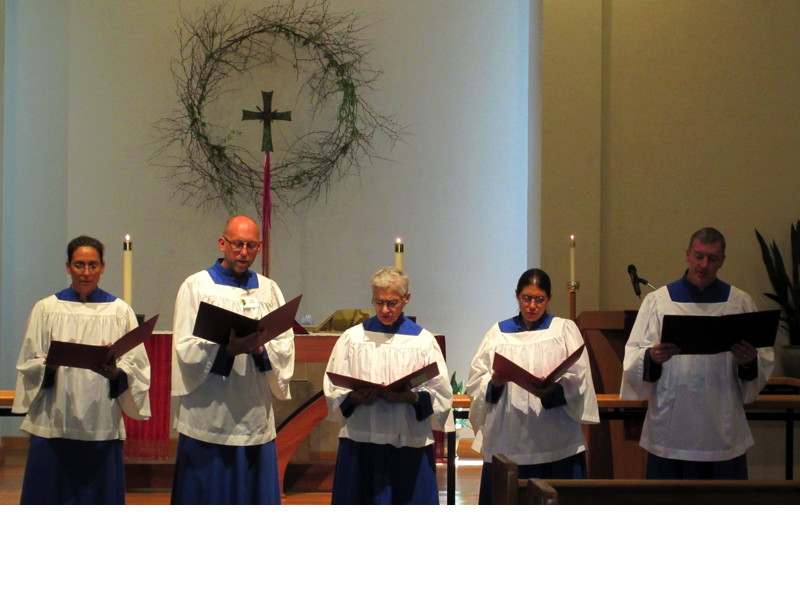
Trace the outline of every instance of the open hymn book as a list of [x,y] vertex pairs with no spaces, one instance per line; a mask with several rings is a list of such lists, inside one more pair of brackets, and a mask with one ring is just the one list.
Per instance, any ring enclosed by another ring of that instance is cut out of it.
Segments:
[[586,346],[582,345],[571,354],[544,378],[534,375],[502,355],[496,352],[493,360],[492,369],[509,381],[521,387],[530,393],[537,395],[552,383],[558,381],[580,357]]
[[682,354],[713,354],[730,351],[733,344],[743,340],[748,342],[757,348],[774,346],[778,330],[781,310],[770,310],[714,316],[690,315],[664,315],[662,323],[661,343],[675,343],[680,349]]
[[381,391],[401,392],[408,387],[416,387],[438,375],[439,369],[437,363],[431,363],[389,384],[381,384],[367,381],[331,372],[326,373],[332,383],[337,386],[352,390],[365,389],[373,389]]
[[222,345],[229,342],[231,329],[235,330],[237,337],[243,337],[258,331],[262,333],[264,343],[268,342],[287,330],[292,328],[302,295],[300,295],[274,310],[259,320],[251,318],[205,302],[200,303],[193,330],[194,336]]
[[159,315],[156,315],[139,326],[119,338],[113,345],[94,345],[59,341],[55,340],[51,342],[45,362],[48,366],[55,367],[62,366],[89,369],[96,368],[117,360],[123,355],[148,339],[152,333]]

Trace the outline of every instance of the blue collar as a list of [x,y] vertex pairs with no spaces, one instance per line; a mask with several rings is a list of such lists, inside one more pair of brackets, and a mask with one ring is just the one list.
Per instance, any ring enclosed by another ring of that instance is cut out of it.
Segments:
[[[109,303],[114,301],[116,297],[98,287],[91,293],[87,299],[87,303]],[[80,298],[77,292],[70,286],[56,293],[55,295],[60,301],[81,302]]]
[[363,324],[365,331],[375,332],[389,334],[398,334],[414,336],[419,335],[422,331],[421,327],[401,314],[399,318],[392,324],[388,326],[382,324],[378,317],[374,316],[365,321]]
[[520,314],[514,317],[500,322],[498,325],[502,333],[515,333],[548,329],[552,322],[554,316],[546,312],[539,320],[533,323],[530,329],[527,328],[523,319]]
[[216,263],[207,270],[214,283],[244,289],[255,289],[259,287],[257,274],[253,270],[248,270],[244,273],[238,274],[222,265],[222,259],[218,259]]
[[679,303],[719,303],[726,302],[730,295],[731,285],[718,279],[711,283],[706,288],[702,290],[690,282],[686,276],[686,271],[682,278],[667,285],[668,292],[672,301]]

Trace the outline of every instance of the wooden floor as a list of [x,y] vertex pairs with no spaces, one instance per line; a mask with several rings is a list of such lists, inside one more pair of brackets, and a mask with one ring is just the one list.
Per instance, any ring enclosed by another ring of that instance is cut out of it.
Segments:
[[[287,489],[282,504],[289,505],[330,505],[331,466],[316,466],[311,466],[295,470],[290,482],[287,477]],[[27,449],[25,444],[19,444],[17,438],[4,438],[5,464],[0,467],[0,505],[15,505],[19,502]],[[472,459],[457,460],[455,504],[460,505],[477,504],[481,468],[480,462]],[[126,495],[126,505],[168,505],[170,500],[169,491],[128,491]],[[440,493],[440,504],[446,504],[446,468],[444,464],[438,464],[437,471]]]

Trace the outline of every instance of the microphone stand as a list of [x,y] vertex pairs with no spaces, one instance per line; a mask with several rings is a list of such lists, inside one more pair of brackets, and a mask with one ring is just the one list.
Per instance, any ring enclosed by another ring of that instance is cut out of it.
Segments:
[[637,279],[638,283],[643,284],[649,287],[653,290],[656,290],[656,288],[646,280],[642,278],[638,277],[638,275],[637,274]]

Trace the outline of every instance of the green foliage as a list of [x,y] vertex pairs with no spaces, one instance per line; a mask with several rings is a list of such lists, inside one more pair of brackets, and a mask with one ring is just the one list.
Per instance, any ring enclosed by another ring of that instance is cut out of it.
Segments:
[[456,377],[456,372],[454,371],[451,376],[450,382],[453,395],[460,394],[466,394],[466,387],[464,382],[457,382]]
[[[200,207],[222,206],[231,214],[240,212],[242,203],[260,207],[262,191],[263,162],[234,143],[234,131],[221,136],[217,128],[205,118],[208,107],[222,96],[227,79],[260,65],[271,64],[291,65],[299,76],[305,73],[305,89],[309,92],[313,112],[322,112],[328,105],[338,101],[335,121],[330,128],[310,132],[291,143],[282,162],[272,166],[272,191],[276,198],[275,208],[292,208],[315,201],[328,190],[331,182],[359,169],[364,159],[370,162],[377,157],[372,141],[379,133],[394,143],[403,133],[394,121],[373,109],[366,97],[381,73],[367,65],[368,44],[360,39],[363,27],[355,13],[332,13],[329,0],[308,0],[304,3],[291,1],[273,4],[256,11],[236,11],[225,1],[198,10],[194,18],[183,17],[177,34],[181,51],[172,68],[181,108],[174,117],[161,119],[156,125],[164,140],[155,154],[177,184],[175,193],[184,203]],[[276,43],[276,39],[286,40],[288,47]]]
[[790,238],[791,278],[787,270],[782,255],[775,241],[768,245],[757,229],[755,231],[762,253],[762,257],[768,276],[773,288],[773,293],[764,292],[764,295],[776,302],[782,308],[781,325],[789,333],[789,344],[794,345],[800,345],[800,220],[791,225]]

